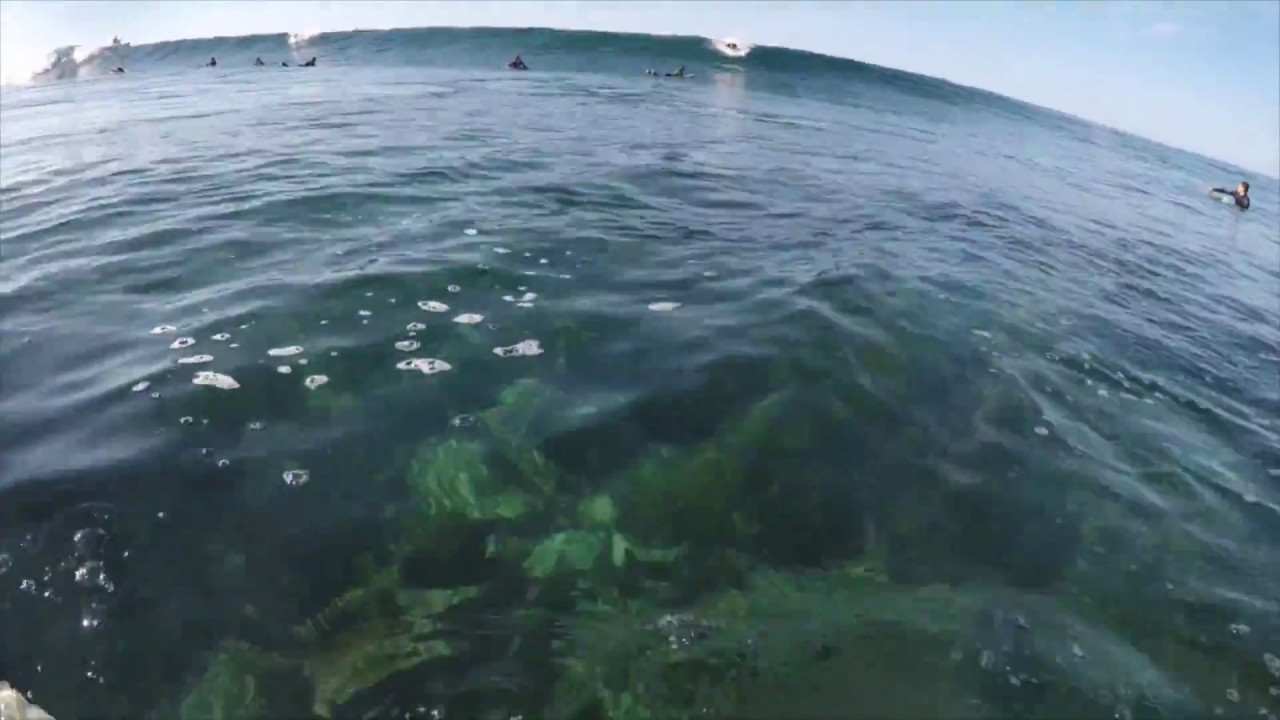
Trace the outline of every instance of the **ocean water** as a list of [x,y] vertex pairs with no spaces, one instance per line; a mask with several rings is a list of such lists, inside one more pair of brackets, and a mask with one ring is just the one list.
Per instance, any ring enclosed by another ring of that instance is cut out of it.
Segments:
[[[702,38],[474,29],[225,38],[63,54],[37,82],[0,93],[0,675],[58,718],[351,717],[444,718],[1277,717],[1280,707],[1280,184],[1269,178],[977,90],[859,63],[764,46],[730,58]],[[1204,193],[1246,178],[1253,184],[1253,210],[1243,214]],[[646,77],[683,64],[692,79]],[[533,71],[502,69],[518,51]],[[279,67],[316,55],[318,68]]]

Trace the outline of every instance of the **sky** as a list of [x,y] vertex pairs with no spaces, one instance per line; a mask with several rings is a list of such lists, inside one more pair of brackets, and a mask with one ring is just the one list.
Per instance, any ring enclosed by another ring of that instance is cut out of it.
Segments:
[[7,81],[29,76],[53,48],[74,43],[95,48],[117,36],[134,43],[222,35],[435,26],[528,26],[725,37],[815,51],[934,76],[1021,99],[1280,178],[1280,0],[1042,2],[1037,0],[868,2],[656,2],[416,1],[345,0],[284,2],[139,0],[59,1],[0,0],[0,72]]

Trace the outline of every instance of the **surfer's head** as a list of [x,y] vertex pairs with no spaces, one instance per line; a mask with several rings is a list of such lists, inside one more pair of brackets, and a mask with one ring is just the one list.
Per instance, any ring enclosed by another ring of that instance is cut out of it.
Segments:
[[1240,195],[1247,195],[1250,187],[1248,181],[1241,181],[1238,187],[1238,191]]

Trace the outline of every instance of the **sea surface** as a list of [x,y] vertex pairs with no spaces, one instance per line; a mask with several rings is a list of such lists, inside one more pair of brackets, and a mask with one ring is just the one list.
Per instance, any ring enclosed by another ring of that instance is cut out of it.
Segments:
[[[35,83],[0,90],[0,675],[60,720],[79,718],[1124,718],[1277,717],[1280,700],[1280,182],[987,92],[866,64],[766,46],[733,58],[712,40],[534,30],[438,29],[210,39],[62,54]],[[1254,208],[1244,214],[1205,195],[1248,179]],[[691,79],[649,77],[685,64]],[[519,52],[532,71],[505,70]]]

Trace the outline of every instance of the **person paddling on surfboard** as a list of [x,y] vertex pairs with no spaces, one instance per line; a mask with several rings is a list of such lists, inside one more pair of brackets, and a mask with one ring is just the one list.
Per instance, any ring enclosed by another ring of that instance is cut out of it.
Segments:
[[1250,199],[1248,194],[1250,185],[1247,181],[1241,181],[1236,190],[1229,190],[1221,188],[1213,188],[1209,191],[1211,195],[1222,195],[1229,196],[1234,199],[1235,205],[1242,210],[1247,210],[1250,206]]
[[666,77],[674,77],[681,78],[685,77],[685,66],[681,65],[675,72],[671,73],[666,73]]
[[512,61],[508,63],[508,68],[516,70],[528,70],[528,67],[519,54]]

